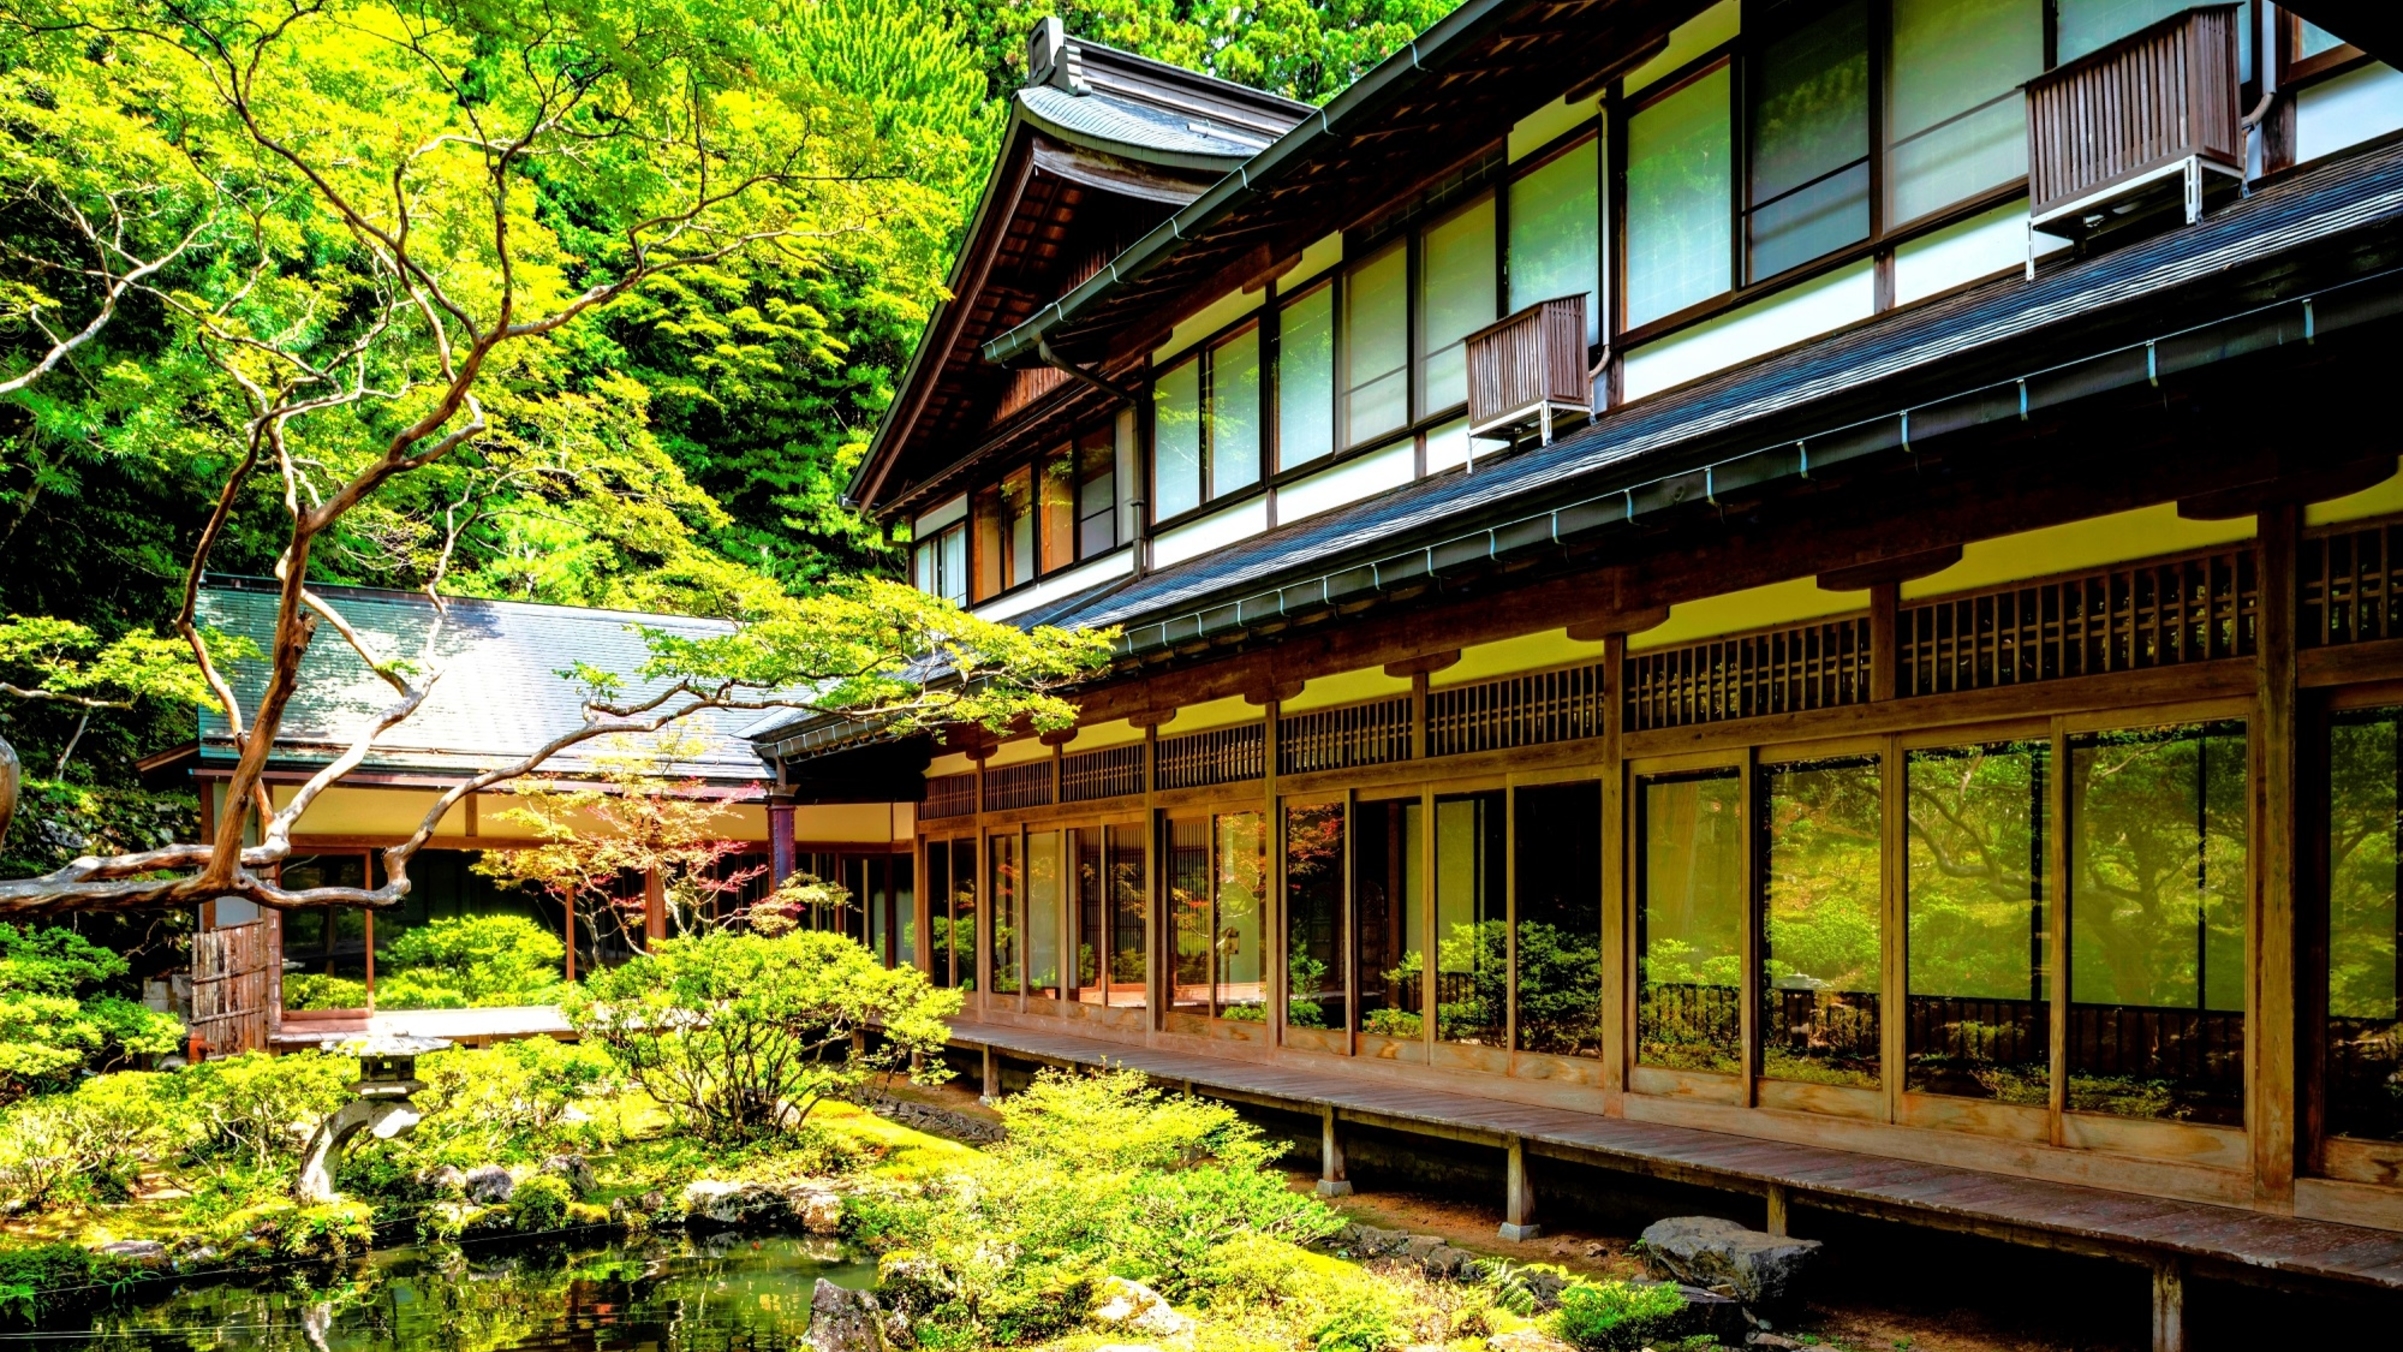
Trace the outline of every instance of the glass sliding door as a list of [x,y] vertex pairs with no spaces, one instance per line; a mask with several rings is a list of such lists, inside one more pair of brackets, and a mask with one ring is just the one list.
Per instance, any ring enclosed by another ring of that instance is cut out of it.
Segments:
[[1211,823],[1207,817],[1168,821],[1166,850],[1167,906],[1173,935],[1171,1009],[1206,1016],[1210,1007],[1211,957]]
[[2403,1142],[2403,975],[2398,896],[2403,890],[2403,743],[2397,738],[2403,710],[2388,708],[2337,714],[2330,727],[2326,933],[2325,937],[2326,1019],[2320,1035],[2324,1091],[2324,1130],[2328,1136]]
[[1143,1007],[1145,1000],[1144,858],[1141,828],[1132,826],[1087,827],[1073,832],[1076,862],[1073,912],[1076,934],[1076,997],[1080,1002],[1113,1007]]
[[1747,903],[1745,821],[1740,773],[1729,770],[1639,781],[1637,954],[1637,1062],[1673,1070],[1739,1074],[1743,1063],[1740,1005]]
[[1020,862],[1020,838],[1013,833],[988,836],[986,846],[990,866],[988,888],[991,911],[991,945],[989,957],[993,993],[1013,996],[1022,990],[1018,943],[1023,892]]
[[1278,427],[1277,458],[1279,468],[1292,468],[1329,455],[1335,450],[1334,399],[1336,345],[1333,283],[1325,283],[1281,303],[1277,344],[1276,378]]
[[1285,813],[1286,1022],[1291,1027],[1342,1030],[1349,1028],[1343,914],[1345,847],[1345,810],[1342,802],[1288,806]]
[[1869,1088],[1882,1084],[1881,1011],[1884,900],[1882,770],[1875,756],[1765,766],[1760,769],[1763,866],[1760,872],[1762,963],[1760,1075],[1770,1078]]
[[1508,985],[1507,866],[1507,826],[1504,794],[1495,792],[1436,799],[1437,1038],[1444,1041],[1500,1047],[1504,1041]]
[[2086,734],[2071,739],[2067,766],[2070,957],[2069,1109],[2079,1111],[2236,1125],[2243,1124],[2249,804],[2246,730],[2240,722]]
[[2046,802],[2051,743],[2031,740],[1910,751],[1906,758],[1907,799],[1905,1087],[1913,1091],[2042,1106],[2049,1103],[2050,1059],[2049,925]]
[[1031,995],[1057,999],[1063,994],[1064,964],[1063,940],[1064,872],[1060,831],[1035,831],[1026,834],[1025,913],[1027,992]]
[[1106,868],[1106,836],[1102,828],[1086,828],[1070,832],[1074,862],[1071,910],[1074,950],[1074,998],[1083,1003],[1106,1005],[1108,989],[1106,966],[1109,951],[1110,914]]
[[1423,812],[1418,800],[1362,802],[1354,812],[1353,965],[1359,975],[1361,1032],[1406,1039],[1423,1037],[1425,938],[1423,912]]
[[1143,1007],[1147,1005],[1148,960],[1147,899],[1148,847],[1144,828],[1132,824],[1108,826],[1106,863],[1109,900],[1109,1004],[1120,1007]]
[[1264,943],[1267,893],[1265,841],[1259,812],[1219,813],[1213,820],[1213,1011],[1219,1018],[1261,1023],[1267,1016]]
[[1601,784],[1587,782],[1517,789],[1514,809],[1516,976],[1516,1049],[1562,1056],[1600,1057],[1603,980],[1601,941]]

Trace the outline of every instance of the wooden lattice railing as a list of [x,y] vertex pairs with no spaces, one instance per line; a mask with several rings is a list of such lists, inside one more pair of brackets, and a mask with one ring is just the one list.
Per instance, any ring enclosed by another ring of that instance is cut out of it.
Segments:
[[1411,699],[1407,696],[1283,716],[1279,719],[1278,774],[1285,775],[1368,766],[1409,759],[1411,752]]
[[2403,637],[2403,524],[2386,524],[2339,531],[2308,537],[2302,542],[2298,566],[2300,643],[2309,648]]
[[1060,801],[1071,802],[1143,793],[1144,747],[1140,742],[1068,754],[1061,760]]
[[2196,8],[2162,21],[2036,78],[2027,85],[2031,213],[2039,218],[2109,188],[2197,157],[2235,172],[2244,162],[2238,70],[2237,5]]
[[1046,758],[998,769],[986,769],[984,783],[984,810],[1001,811],[1048,805],[1053,801],[1054,761]]
[[1898,694],[1904,697],[1991,688],[2068,677],[2145,669],[2252,654],[2256,639],[2258,594],[2254,551],[2244,548],[2113,569],[2043,582],[2010,586],[1903,607],[1897,619]]
[[971,815],[976,811],[976,775],[972,772],[933,777],[927,780],[925,797],[917,814],[924,819],[937,819]]
[[1591,388],[1586,371],[1587,327],[1583,294],[1538,302],[1467,337],[1468,415],[1472,433],[1540,419],[1547,410],[1580,413],[1591,411]]
[[1600,736],[1604,730],[1608,690],[1606,667],[1598,664],[1501,678],[1428,692],[1427,754],[1431,757],[1501,750]]
[[1871,648],[1869,619],[1856,617],[1807,624],[1629,655],[1626,665],[1626,729],[1632,732],[1865,703],[1870,698]]
[[1265,770],[1265,723],[1250,723],[1160,739],[1156,745],[1155,777],[1157,789],[1168,790],[1198,787],[1262,778]]

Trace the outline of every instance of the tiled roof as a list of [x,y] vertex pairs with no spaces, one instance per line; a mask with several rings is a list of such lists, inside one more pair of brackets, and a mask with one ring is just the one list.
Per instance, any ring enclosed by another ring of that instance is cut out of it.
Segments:
[[1075,140],[1094,140],[1140,152],[1198,156],[1224,160],[1230,169],[1268,145],[1270,137],[1202,115],[1171,110],[1098,91],[1079,95],[1049,85],[1020,89],[1015,96],[1031,122]]
[[[424,707],[380,739],[362,771],[456,776],[510,763],[582,723],[582,691],[559,671],[578,660],[627,677],[624,699],[639,699],[663,686],[633,679],[648,650],[635,625],[699,637],[732,631],[729,622],[529,603],[454,599],[435,650],[447,668]],[[303,664],[299,686],[279,733],[278,763],[324,763],[394,701],[392,691],[335,631],[321,624]],[[316,589],[378,654],[412,658],[422,651],[435,611],[420,594],[324,586]],[[690,720],[710,734],[673,772],[728,784],[758,781],[771,774],[739,733],[756,713],[713,711]],[[200,592],[201,623],[268,647],[278,597],[271,583],[215,582]],[[203,763],[231,761],[233,753],[224,715],[204,709],[199,722]],[[606,736],[571,748],[548,763],[546,773],[588,773],[613,747]],[[255,706],[269,673],[263,660],[235,662],[230,681],[246,712]]]
[[1472,471],[1437,474],[1134,579],[1083,606],[1054,608],[1045,622],[1081,628],[1147,625],[1408,550],[1469,527],[1481,533],[1492,519],[1649,482],[1662,474],[1695,469],[1700,446],[1720,447],[1749,435],[1788,438],[1810,431],[1811,410],[1873,387],[1918,388],[1939,380],[1961,389],[2005,373],[1977,374],[1996,361],[2013,360],[2040,367],[2072,354],[2046,333],[2142,303],[2153,317],[2173,289],[2356,230],[2403,220],[2403,144],[2307,171],[2215,213],[2199,224],[2042,272],[2034,283],[2013,275],[1757,361],[1629,407],[1544,447],[1481,459]]

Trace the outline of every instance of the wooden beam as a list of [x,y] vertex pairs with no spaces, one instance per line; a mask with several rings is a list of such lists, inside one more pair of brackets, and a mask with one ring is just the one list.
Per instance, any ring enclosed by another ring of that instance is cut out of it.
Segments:
[[2177,505],[2178,516],[2191,520],[2228,520],[2261,514],[2278,506],[2294,506],[2348,496],[2374,486],[2397,474],[2398,460],[2391,452],[2367,459],[2331,466],[2308,464],[2300,456],[2325,454],[2317,451],[2299,453],[2279,466],[2282,472],[2271,478],[2180,499]]
[[1566,627],[1566,636],[1574,642],[1595,642],[1645,632],[1667,622],[1672,609],[1664,605],[1625,612],[1608,618],[1574,623]]
[[1297,680],[1265,683],[1243,692],[1243,697],[1247,703],[1257,706],[1272,706],[1296,697],[1301,693],[1304,683]]
[[1386,663],[1382,669],[1387,676],[1400,679],[1429,674],[1450,668],[1460,662],[1461,652],[1455,648],[1422,654],[1415,657]]
[[1895,584],[1933,575],[1960,562],[1963,551],[1959,543],[1863,564],[1853,565],[1819,573],[1816,584],[1821,590],[1843,592],[1869,589],[1884,584]]

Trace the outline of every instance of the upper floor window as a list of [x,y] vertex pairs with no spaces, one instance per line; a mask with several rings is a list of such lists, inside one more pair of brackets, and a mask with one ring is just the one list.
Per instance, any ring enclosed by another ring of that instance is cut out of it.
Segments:
[[1327,456],[1335,450],[1335,284],[1326,280],[1281,302],[1277,346],[1278,467],[1283,470]]
[[1497,319],[1497,267],[1494,201],[1490,194],[1428,227],[1422,234],[1418,294],[1417,381],[1416,416],[1423,417],[1466,403],[1467,395],[1466,336]]
[[960,604],[968,602],[967,527],[963,520],[953,520],[950,524],[931,531],[916,542],[912,554],[913,584],[921,591]]
[[1400,430],[1409,422],[1408,367],[1410,337],[1407,241],[1398,239],[1349,269],[1343,279],[1343,340],[1342,424],[1345,444],[1353,445]]
[[1587,343],[1600,341],[1599,277],[1600,255],[1599,172],[1600,138],[1590,135],[1528,168],[1510,183],[1507,199],[1507,310],[1514,313],[1540,301],[1581,294],[1586,297]]
[[1730,202],[1732,194],[1731,74],[1723,64],[1638,106],[1629,114],[1625,218],[1625,323],[1631,328],[1671,314],[1731,289]]
[[1260,337],[1257,324],[1248,322],[1156,374],[1153,385],[1153,520],[1168,519],[1258,482],[1261,474],[1263,385]]
[[[1043,452],[1031,463],[1016,464],[971,497],[962,573],[973,577],[967,600],[981,602],[1053,572],[1114,549],[1119,544],[1116,448],[1113,430],[1107,424]],[[941,570],[945,556],[938,551],[920,569],[919,586],[933,592],[926,579],[948,577]]]
[[2024,97],[2019,86],[2045,69],[2041,0],[1892,0],[1892,46],[1886,179],[1889,222],[1909,222],[1995,186],[2024,176],[2027,170]]
[[1866,0],[1851,0],[1762,43],[1749,67],[1749,143],[1751,149],[1747,217],[1750,280],[1771,276],[1868,237],[1872,228],[1870,204],[1870,91]]

